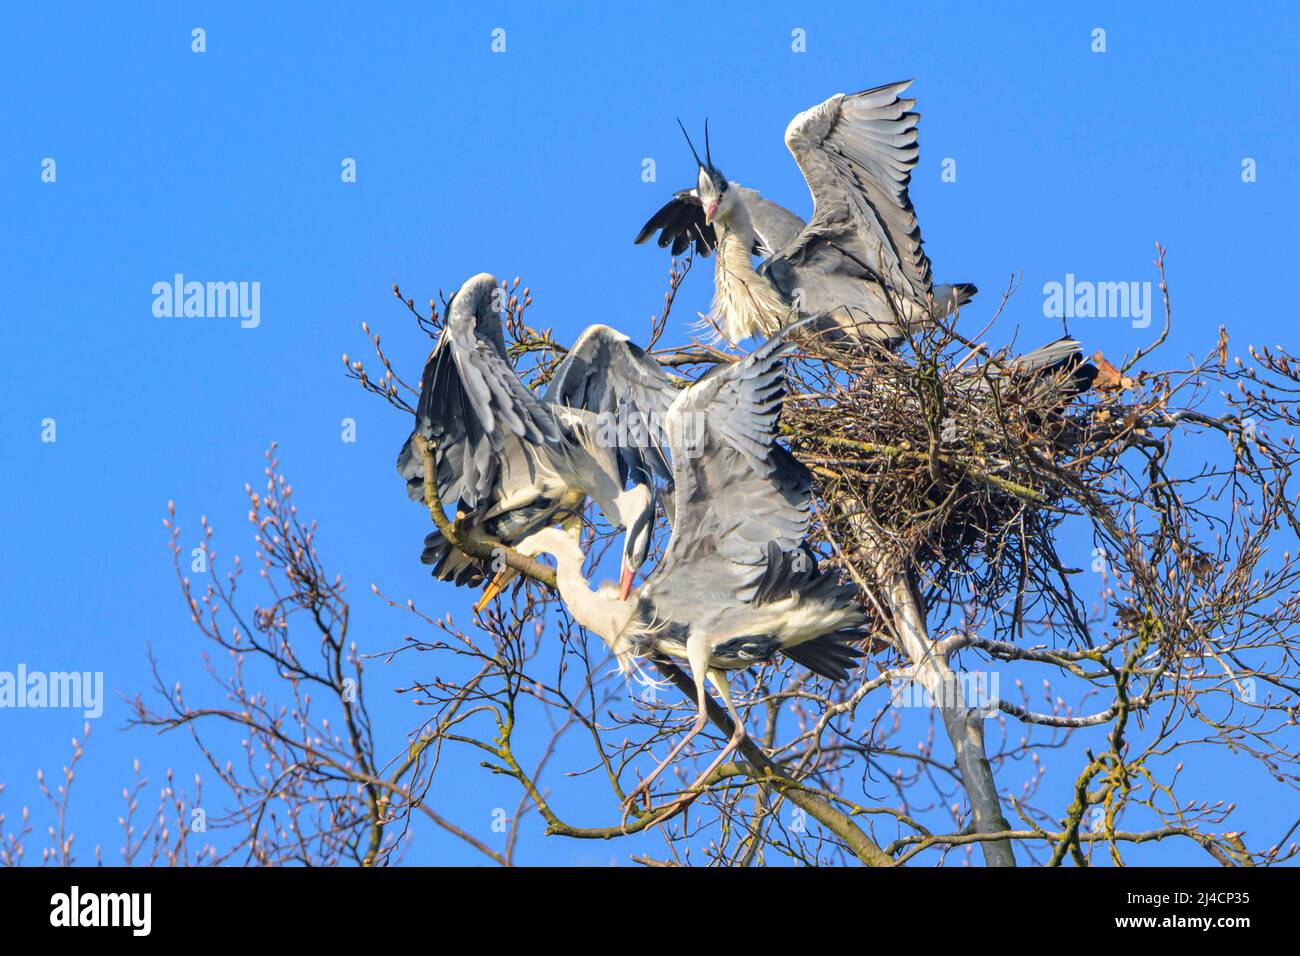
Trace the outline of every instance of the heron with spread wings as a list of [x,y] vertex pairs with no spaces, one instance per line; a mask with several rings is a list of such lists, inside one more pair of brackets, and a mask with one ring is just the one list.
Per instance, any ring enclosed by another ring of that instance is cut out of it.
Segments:
[[[852,341],[887,343],[900,337],[907,329],[967,302],[977,291],[971,284],[935,285],[907,187],[918,156],[915,101],[901,96],[911,80],[848,95],[837,94],[792,119],[784,138],[810,189],[815,209],[809,222],[753,190],[728,181],[712,161],[706,123],[704,160],[690,144],[699,168],[697,187],[677,192],[644,226],[634,241],[642,243],[658,230],[658,244],[679,255],[692,245],[698,254],[716,253],[715,290],[711,318],[731,344],[752,336],[769,336],[791,322],[813,317],[816,331]],[[755,268],[754,255],[765,260]]]
[[[509,546],[541,528],[559,524],[578,529],[588,499],[595,501],[609,523],[624,532],[620,586],[628,591],[650,548],[656,512],[655,477],[668,477],[667,459],[655,443],[654,422],[662,419],[673,390],[659,364],[621,333],[600,324],[587,328],[569,350],[541,397],[524,385],[510,363],[501,324],[498,282],[485,272],[466,281],[448,304],[446,325],[424,368],[414,431],[400,451],[397,466],[414,500],[423,499],[424,468],[412,442],[416,433],[432,443],[440,498],[457,504],[456,527],[472,538]],[[422,559],[438,579],[475,587],[487,579],[489,562],[463,553],[436,531],[427,536]],[[507,568],[493,577],[475,609],[481,609],[515,574]]]
[[775,438],[784,391],[785,335],[779,335],[736,364],[717,367],[685,390],[673,392],[665,423],[671,458],[674,506],[671,537],[660,561],[629,602],[609,583],[594,591],[583,573],[584,557],[576,541],[556,529],[543,529],[521,540],[517,549],[530,557],[549,552],[557,561],[557,585],[567,609],[579,623],[603,638],[626,669],[636,657],[655,653],[687,662],[697,693],[698,717],[688,733],[626,799],[629,805],[706,726],[706,682],[714,684],[734,724],[733,734],[721,752],[690,788],[693,792],[744,738],[744,724],[734,705],[726,675],[782,654],[829,680],[845,680],[861,652],[854,646],[866,617],[854,589],[821,570],[804,544],[810,523],[811,475]]

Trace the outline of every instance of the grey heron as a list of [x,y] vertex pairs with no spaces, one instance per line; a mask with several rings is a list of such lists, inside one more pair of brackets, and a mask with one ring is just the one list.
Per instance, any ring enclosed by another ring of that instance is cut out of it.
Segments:
[[865,615],[854,588],[821,571],[803,544],[810,523],[811,479],[808,470],[774,440],[784,392],[784,372],[780,359],[790,346],[778,335],[737,364],[719,367],[673,397],[665,422],[672,462],[674,521],[666,552],[631,601],[625,601],[611,582],[594,591],[583,574],[583,555],[576,541],[554,528],[541,529],[519,542],[518,549],[529,557],[548,552],[556,559],[558,591],[575,620],[604,639],[626,669],[633,658],[652,651],[687,662],[697,693],[698,717],[688,733],[628,798],[628,806],[706,725],[706,681],[713,684],[733,721],[734,731],[726,746],[689,789],[694,790],[744,738],[744,724],[734,706],[726,674],[782,654],[817,674],[837,681],[845,678],[861,653],[851,642],[861,640]]
[[[961,366],[983,350],[983,346],[978,346],[956,366],[950,384],[970,398],[985,396],[995,390],[1003,402],[1025,408],[1027,419],[1033,427],[1060,421],[1065,406],[1072,399],[1090,390],[1098,373],[1096,366],[1085,360],[1078,341],[1066,336],[1025,353],[1004,358],[987,358],[983,364],[968,369]],[[976,422],[976,432],[988,435],[999,427],[996,421]]]
[[[438,489],[443,501],[457,502],[457,527],[474,537],[509,546],[542,527],[560,523],[576,528],[588,497],[596,502],[609,523],[624,532],[621,581],[627,590],[649,551],[655,516],[654,476],[667,474],[667,465],[645,422],[666,408],[671,386],[656,362],[619,332],[599,325],[586,328],[558,367],[545,394],[539,398],[521,382],[510,363],[501,326],[497,279],[483,272],[466,281],[448,304],[446,325],[424,368],[415,429],[434,445]],[[435,578],[473,587],[485,580],[488,562],[463,554],[435,531],[426,538],[422,562],[433,565]],[[423,463],[408,437],[396,462],[413,500],[423,498]],[[606,433],[608,416],[630,417],[635,431],[620,441]],[[505,569],[492,580],[477,607],[482,608],[514,574]]]
[[975,380],[977,387],[984,389],[991,387],[993,381],[1006,382],[1018,389],[1025,404],[1031,407],[1038,407],[1058,401],[1064,401],[1089,390],[1099,371],[1094,365],[1084,360],[1079,341],[1066,336],[1031,351],[994,364],[987,368],[987,376],[979,374],[985,370],[982,366],[972,370],[972,374],[979,375]]
[[[889,342],[925,319],[965,303],[977,292],[971,284],[935,285],[907,188],[918,154],[916,101],[900,97],[910,80],[849,95],[837,94],[793,118],[784,138],[810,189],[815,210],[809,223],[755,191],[727,181],[712,161],[706,123],[704,160],[690,144],[699,169],[697,187],[680,191],[648,220],[634,241],[641,243],[659,230],[658,244],[677,255],[693,244],[701,255],[716,250],[715,289],[711,317],[731,343],[756,335],[769,335],[797,318],[818,317],[820,329],[858,341]],[[766,257],[756,270],[752,256]]]

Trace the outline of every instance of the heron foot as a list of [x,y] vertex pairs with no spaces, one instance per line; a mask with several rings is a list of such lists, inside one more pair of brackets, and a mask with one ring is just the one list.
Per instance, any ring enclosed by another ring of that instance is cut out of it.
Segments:
[[709,778],[746,737],[743,725],[737,722],[733,733],[724,747],[706,769],[691,783],[683,794],[672,800],[658,806],[650,806],[648,785],[675,755],[675,751],[644,781],[624,800],[624,810],[621,826],[626,833],[627,818],[631,811],[636,796],[644,789],[646,798],[645,815],[666,815],[689,806],[707,789],[706,785]]
[[627,818],[639,795],[644,793],[646,797],[647,812],[651,812],[649,797],[649,788],[657,777],[668,767],[687,744],[702,732],[707,723],[707,712],[702,712],[697,718],[690,731],[676,744],[665,758],[625,798],[622,804],[623,814],[621,827],[626,832]]

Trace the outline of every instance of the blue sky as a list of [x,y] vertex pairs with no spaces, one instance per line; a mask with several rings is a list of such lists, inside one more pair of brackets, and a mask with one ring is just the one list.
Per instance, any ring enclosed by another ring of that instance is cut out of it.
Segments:
[[[390,295],[394,281],[419,302],[479,271],[521,277],[536,292],[532,320],[568,336],[596,320],[640,332],[661,303],[668,259],[629,240],[669,191],[691,183],[694,169],[673,118],[696,128],[709,116],[715,157],[725,173],[806,214],[807,191],[780,138],[791,116],[829,96],[912,76],[923,120],[912,193],[938,280],[976,282],[984,291],[968,320],[982,326],[1013,273],[1024,282],[996,331],[1032,347],[1061,333],[1041,310],[1043,284],[1056,279],[1152,280],[1154,243],[1165,243],[1176,315],[1169,356],[1207,349],[1221,323],[1241,345],[1290,339],[1292,257],[1297,246],[1300,17],[1289,3],[1232,6],[818,3],[815,7],[713,1],[707,4],[602,5],[256,4],[9,5],[0,16],[4,143],[0,151],[0,261],[4,261],[6,383],[0,418],[7,451],[0,510],[0,668],[103,670],[111,697],[79,776],[78,845],[116,850],[117,795],[137,754],[157,780],[165,766],[194,770],[186,743],[124,729],[123,696],[148,688],[147,641],[174,675],[197,686],[199,646],[172,581],[161,520],[171,498],[191,533],[204,513],[217,527],[219,552],[250,554],[243,483],[260,478],[263,450],[274,439],[303,509],[319,519],[324,558],[349,581],[362,648],[391,647],[408,626],[370,597],[369,583],[463,614],[468,594],[433,585],[417,560],[425,523],[395,477],[392,460],[409,424],[343,378],[340,353],[367,354],[360,324],[368,320],[413,381],[429,345]],[[35,802],[34,772],[60,767],[83,719],[71,711],[0,711],[0,813]],[[260,282],[261,325],[243,330],[235,319],[155,318],[151,286],[180,272],[193,279]],[[400,664],[370,668],[372,707],[398,747],[411,705],[383,690],[411,680]],[[1132,352],[1151,336],[1116,318],[1073,322],[1089,351]],[[1274,788],[1247,810],[1246,829],[1277,838],[1294,817],[1294,795]],[[606,846],[559,845],[529,836],[524,859],[600,863],[626,854]],[[450,786],[438,806],[454,818],[487,820],[478,795]],[[710,266],[691,275],[677,311],[678,323],[708,303]],[[423,862],[478,862],[458,844],[436,838],[415,854]],[[1168,847],[1173,861],[1202,862],[1198,850]],[[356,159],[357,183],[340,181],[343,158]],[[340,441],[341,419],[355,419],[357,441]],[[506,30],[506,53],[490,51],[492,29]],[[206,53],[191,52],[193,28],[206,29]],[[656,159],[658,182],[642,182],[644,158]],[[791,51],[792,30],[806,30],[806,53]],[[1106,30],[1106,52],[1091,52],[1093,29]],[[40,440],[45,418],[56,420],[57,442]],[[56,160],[57,181],[42,182],[44,158]],[[956,181],[941,181],[943,160],[956,160]],[[1244,159],[1254,159],[1258,181],[1242,182]]]

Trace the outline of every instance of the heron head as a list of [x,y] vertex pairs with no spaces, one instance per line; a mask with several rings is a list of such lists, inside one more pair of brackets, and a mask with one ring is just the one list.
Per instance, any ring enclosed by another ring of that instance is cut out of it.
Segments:
[[704,209],[705,223],[710,224],[718,220],[726,221],[732,207],[733,196],[726,180],[716,168],[708,167],[700,167],[697,191]]
[[719,218],[725,219],[732,203],[727,180],[720,170],[712,163],[707,120],[705,126],[705,135],[706,151],[705,158],[701,159],[684,127],[681,128],[699,168],[697,187],[697,193],[704,208],[705,223],[710,223]]
[[656,514],[656,507],[651,489],[647,485],[637,484],[622,494],[620,508],[627,515],[620,581],[620,598],[625,601],[630,594],[635,576],[644,563],[649,553]]

